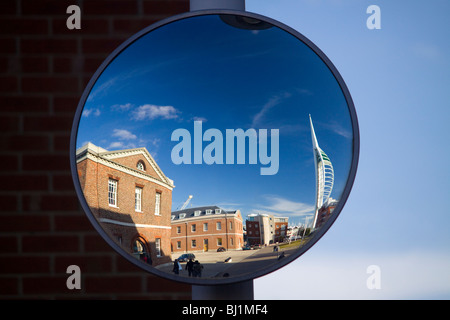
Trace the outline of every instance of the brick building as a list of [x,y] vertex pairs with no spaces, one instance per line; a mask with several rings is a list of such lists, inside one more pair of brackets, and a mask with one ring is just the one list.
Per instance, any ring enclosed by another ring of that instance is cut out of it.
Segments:
[[287,235],[288,221],[288,217],[278,217],[273,215],[263,214],[251,214],[247,216],[246,224],[247,238],[247,243],[250,245],[266,245],[271,244],[275,242],[281,242]]
[[170,217],[172,198],[173,181],[166,177],[146,149],[142,148],[112,151],[108,151],[91,143],[87,144],[77,150],[77,165],[80,182],[86,200],[90,207],[92,212],[112,238],[128,252],[137,258],[147,261],[154,266],[171,261],[170,252]]
[[318,209],[316,228],[320,227],[328,220],[338,203],[338,201],[332,198],[328,198],[326,204],[325,202],[319,210]]
[[239,250],[243,245],[243,226],[241,214],[239,210],[233,211],[227,211],[216,206],[207,206],[203,207],[191,208],[179,211],[173,212],[171,217],[172,233],[171,240],[172,252],[177,252],[216,251],[219,247],[223,247],[228,250]]

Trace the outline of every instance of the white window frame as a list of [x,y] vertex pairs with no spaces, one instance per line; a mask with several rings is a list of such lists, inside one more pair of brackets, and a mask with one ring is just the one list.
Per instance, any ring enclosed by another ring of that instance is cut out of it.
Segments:
[[216,230],[222,230],[221,224],[220,220],[219,222],[216,222]]
[[155,195],[155,215],[161,216],[161,199],[162,195],[161,192],[156,192]]
[[181,227],[179,226],[177,226],[176,230],[178,235],[179,234],[181,233]]
[[117,195],[118,181],[110,178],[108,181],[108,202],[109,206],[116,207],[117,207]]
[[203,223],[203,231],[208,231],[208,223]]
[[156,254],[157,257],[161,257],[161,238],[155,238],[155,242]]
[[143,188],[135,186],[135,211],[138,212],[142,212],[142,196]]
[[191,232],[196,232],[196,224],[191,224]]
[[223,240],[222,242],[222,238],[218,238],[216,239],[217,241],[217,246],[222,246]]
[[212,209],[207,209],[206,211],[206,215],[208,215],[212,214]]

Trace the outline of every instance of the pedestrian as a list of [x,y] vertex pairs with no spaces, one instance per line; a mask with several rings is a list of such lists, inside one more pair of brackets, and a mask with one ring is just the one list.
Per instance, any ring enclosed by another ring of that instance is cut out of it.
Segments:
[[186,265],[185,270],[188,270],[188,276],[191,277],[193,273],[193,269],[194,263],[192,259],[192,258],[190,259],[189,260]]
[[203,267],[198,261],[197,259],[194,263],[193,268],[193,276],[196,277],[201,277]]
[[178,275],[181,268],[180,263],[179,265],[178,259],[175,259],[174,262],[173,269],[172,271],[176,274]]

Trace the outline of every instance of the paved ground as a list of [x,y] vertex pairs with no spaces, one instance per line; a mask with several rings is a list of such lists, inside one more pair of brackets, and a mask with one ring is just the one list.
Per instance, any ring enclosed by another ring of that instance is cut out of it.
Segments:
[[[196,258],[203,266],[202,278],[221,277],[227,274],[231,276],[237,275],[241,276],[245,274],[254,272],[255,270],[263,268],[275,263],[277,263],[279,255],[283,253],[286,257],[298,248],[292,248],[284,250],[280,250],[274,253],[273,246],[269,246],[255,250],[242,250],[222,252],[214,252],[214,251],[194,253]],[[158,266],[157,269],[172,273],[173,264],[168,264],[170,265]],[[185,269],[186,263],[180,263],[183,269],[178,276],[184,277],[188,277],[188,271]],[[231,261],[226,263],[225,260],[231,256]],[[180,255],[174,255],[173,258],[177,258]]]

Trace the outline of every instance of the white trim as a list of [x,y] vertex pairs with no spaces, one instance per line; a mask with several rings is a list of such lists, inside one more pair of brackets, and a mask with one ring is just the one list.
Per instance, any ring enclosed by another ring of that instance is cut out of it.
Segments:
[[110,168],[117,170],[148,181],[155,183],[168,189],[172,191],[174,186],[170,185],[151,176],[143,172],[141,172],[136,169],[132,169],[125,166],[93,154],[88,152],[83,156],[77,160],[77,164],[78,163],[86,159],[88,159],[100,164],[102,164]]
[[142,148],[141,148],[136,149],[121,150],[115,151],[109,151],[105,153],[100,154],[99,156],[103,157],[109,160],[110,159],[114,159],[128,156],[133,155],[142,154],[146,159],[149,163],[153,169],[158,175],[160,178],[166,182],[169,180],[162,172],[162,171],[156,163],[151,155]]
[[200,238],[206,236],[224,236],[228,235],[229,236],[233,235],[238,236],[243,236],[243,234],[241,233],[209,233],[207,234],[202,234],[190,235],[186,236],[186,235],[183,236],[171,237],[171,239],[182,239],[195,237],[196,238]]
[[182,215],[180,214],[179,213],[178,218],[171,220],[171,224],[186,223],[184,222],[203,220],[207,221],[219,219],[226,219],[224,218],[231,219],[237,219],[237,220],[242,222],[243,220],[235,213],[224,213],[220,214],[208,215],[193,216],[180,218],[179,215]]
[[167,229],[171,229],[171,227],[155,225],[142,224],[138,224],[123,222],[111,219],[105,218],[99,218],[99,221],[105,223],[109,223],[124,226],[130,227],[145,228],[150,228]]

